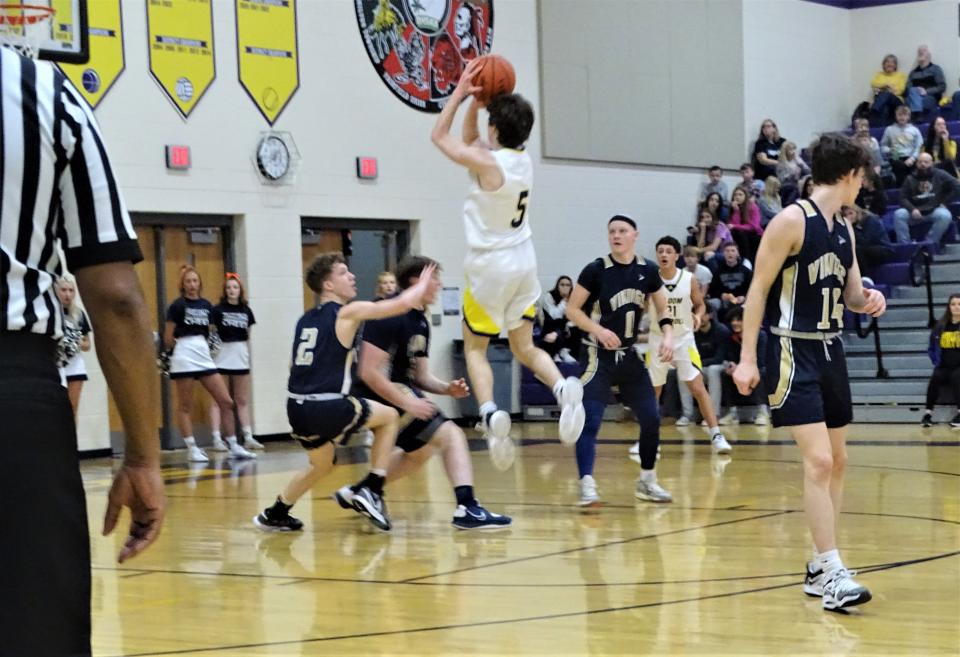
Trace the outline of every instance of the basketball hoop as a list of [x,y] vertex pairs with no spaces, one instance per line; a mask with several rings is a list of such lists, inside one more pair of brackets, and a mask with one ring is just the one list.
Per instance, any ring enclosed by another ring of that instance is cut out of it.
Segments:
[[16,50],[25,57],[36,58],[41,45],[45,40],[50,38],[50,23],[56,11],[52,7],[24,4],[0,4],[0,45],[10,47]]

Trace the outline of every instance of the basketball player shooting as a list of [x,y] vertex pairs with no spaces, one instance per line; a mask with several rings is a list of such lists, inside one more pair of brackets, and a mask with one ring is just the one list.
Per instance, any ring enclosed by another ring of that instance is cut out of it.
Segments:
[[[480,410],[481,426],[495,461],[498,454],[513,451],[509,414],[497,408],[493,400],[493,374],[486,356],[489,339],[507,330],[511,351],[517,359],[552,389],[562,410],[559,425],[560,441],[569,444],[577,441],[584,424],[583,389],[577,377],[564,379],[549,355],[534,346],[532,335],[535,304],[541,293],[531,230],[528,204],[532,186],[532,161],[524,146],[535,121],[531,104],[518,93],[504,93],[492,98],[486,106],[489,122],[486,142],[480,139],[477,114],[490,89],[503,88],[495,67],[484,71],[490,57],[471,60],[432,129],[431,141],[449,158],[469,170],[472,180],[463,209],[468,251],[464,264],[465,287],[463,333],[467,368]],[[452,122],[462,102],[476,93],[465,114],[461,139],[451,135]],[[483,71],[483,85],[474,84],[474,78]]]

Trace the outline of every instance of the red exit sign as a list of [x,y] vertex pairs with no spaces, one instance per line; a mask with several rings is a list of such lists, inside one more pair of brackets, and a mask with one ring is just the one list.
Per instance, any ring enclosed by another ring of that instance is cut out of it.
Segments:
[[191,165],[191,156],[189,146],[181,145],[165,145],[166,163],[167,169],[180,170],[188,170]]
[[378,166],[377,159],[372,157],[356,157],[356,166],[357,176],[362,179],[376,179],[378,174]]

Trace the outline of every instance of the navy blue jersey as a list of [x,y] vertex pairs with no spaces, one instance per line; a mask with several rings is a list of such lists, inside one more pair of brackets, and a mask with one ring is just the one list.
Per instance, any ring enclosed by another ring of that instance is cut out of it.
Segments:
[[802,200],[797,202],[805,214],[805,226],[803,243],[799,253],[787,258],[769,293],[766,311],[766,322],[770,327],[801,332],[836,332],[843,328],[843,293],[849,269],[853,266],[854,258],[849,225],[838,215],[834,218],[833,231],[829,231],[825,218],[811,200]]
[[414,309],[403,315],[366,322],[363,329],[362,340],[369,343],[390,354],[390,371],[388,375],[391,381],[408,385],[412,384],[414,363],[417,358],[427,357],[429,352],[430,332],[429,323],[423,311]]
[[207,336],[209,332],[209,326],[211,319],[212,304],[204,298],[192,299],[181,297],[173,302],[167,310],[166,320],[175,323],[174,337],[177,338],[196,335]]
[[292,363],[288,383],[288,391],[297,394],[338,393],[349,394],[352,379],[352,370],[355,360],[355,344],[345,348],[335,334],[335,325],[341,304],[333,302],[326,302],[306,312],[297,323],[292,352]]
[[244,304],[220,303],[212,309],[211,322],[216,327],[222,342],[246,342],[249,338],[249,328],[256,322],[250,307]]
[[[636,341],[637,329],[640,324],[647,295],[654,293],[663,286],[656,262],[648,262],[636,255],[630,264],[619,264],[609,255],[595,260],[585,267],[576,282],[590,293],[582,309],[595,321],[618,336],[623,347],[631,346]],[[585,336],[584,343],[597,345],[593,336]]]

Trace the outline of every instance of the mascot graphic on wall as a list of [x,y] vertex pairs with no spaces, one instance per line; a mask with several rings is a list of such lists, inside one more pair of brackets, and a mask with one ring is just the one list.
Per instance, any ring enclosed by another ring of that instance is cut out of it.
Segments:
[[359,29],[370,60],[380,77],[392,93],[408,105],[420,111],[435,113],[440,111],[454,88],[467,62],[490,51],[493,38],[493,0],[354,0]]

